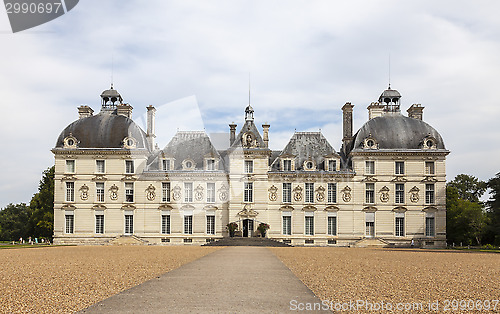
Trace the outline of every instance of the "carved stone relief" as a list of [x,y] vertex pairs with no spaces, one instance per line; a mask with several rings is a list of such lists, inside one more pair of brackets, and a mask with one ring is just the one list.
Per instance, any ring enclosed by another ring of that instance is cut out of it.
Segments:
[[172,197],[174,201],[178,201],[181,197],[181,190],[180,186],[176,185],[172,190]]
[[319,202],[323,202],[325,199],[325,188],[323,186],[319,186],[316,190],[316,200]]
[[410,192],[410,201],[414,203],[418,202],[419,200],[419,188],[415,186],[414,187],[410,189],[409,194]]
[[195,200],[197,201],[201,201],[203,198],[203,194],[204,188],[200,185],[198,185],[195,189]]
[[117,193],[119,189],[114,183],[110,188],[109,190],[110,192],[110,199],[113,200],[117,200],[118,196],[118,193]]
[[380,200],[385,203],[387,203],[389,200],[389,188],[386,186],[385,186],[379,191],[380,193]]
[[352,197],[351,196],[351,188],[348,186],[347,186],[341,191],[342,193],[342,200],[345,202],[350,202]]
[[80,196],[81,200],[88,200],[89,196],[88,192],[89,190],[88,186],[84,184],[83,184],[81,188],[79,189],[81,192]]
[[296,202],[298,202],[302,200],[302,190],[301,186],[296,186],[293,190],[293,197]]
[[269,190],[269,200],[272,201],[276,201],[277,199],[277,192],[278,188],[276,186],[272,185],[269,189],[268,192]]
[[146,190],[146,196],[149,201],[153,201],[154,200],[156,195],[155,194],[155,188],[151,183]]

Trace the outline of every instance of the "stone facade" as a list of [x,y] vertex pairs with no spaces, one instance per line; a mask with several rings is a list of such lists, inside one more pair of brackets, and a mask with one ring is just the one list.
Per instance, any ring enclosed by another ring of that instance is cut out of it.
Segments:
[[440,247],[445,245],[446,234],[445,187],[445,160],[448,153],[438,132],[422,120],[423,106],[413,105],[409,117],[402,116],[399,107],[400,94],[390,88],[382,93],[378,101],[368,106],[370,120],[352,135],[352,112],[354,106],[349,103],[343,106],[344,121],[342,147],[337,152],[320,132],[296,132],[282,151],[272,151],[269,147],[269,125],[263,124],[262,135],[254,122],[253,109],[249,104],[245,111],[245,120],[239,132],[235,123],[231,124],[228,148],[217,151],[206,132],[178,132],[163,150],[154,145],[154,108],[149,106],[146,133],[130,119],[132,107],[124,103],[120,94],[112,88],[101,93],[102,111],[95,115],[90,107],[79,107],[80,118],[71,124],[61,133],[54,148],[55,170],[54,243],[95,243],[202,244],[227,236],[226,224],[236,222],[239,228],[237,236],[261,236],[257,228],[260,223],[267,223],[270,227],[265,236],[296,245],[346,246],[381,245],[408,246]]

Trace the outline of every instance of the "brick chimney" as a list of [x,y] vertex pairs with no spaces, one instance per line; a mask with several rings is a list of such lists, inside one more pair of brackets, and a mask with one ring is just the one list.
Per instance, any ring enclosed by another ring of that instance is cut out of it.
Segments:
[[153,151],[155,147],[154,142],[155,136],[156,138],[155,131],[155,114],[156,110],[154,106],[150,105],[147,107],[147,133],[146,135],[148,143],[149,146],[151,151]]
[[343,140],[344,147],[347,147],[349,142],[352,140],[353,132],[353,125],[352,127],[353,119],[352,115],[353,113],[353,109],[354,105],[353,105],[349,102],[348,102],[342,107],[343,115],[343,137],[342,142]]
[[81,105],[78,109],[79,117],[80,119],[92,116],[94,111],[89,106],[85,105]]
[[385,105],[378,102],[372,102],[367,108],[369,112],[369,120],[383,115],[385,111],[385,109],[384,111]]
[[408,110],[407,108],[408,115],[411,119],[412,118],[420,120],[423,120],[423,109],[426,108],[421,106],[423,105],[419,104],[413,104]]
[[233,123],[229,124],[230,130],[230,141],[229,145],[231,146],[234,143],[235,139],[235,134],[237,125]]
[[265,148],[268,148],[269,137],[268,137],[270,125],[266,123],[262,125],[263,129],[263,141],[265,145]]
[[118,116],[119,115],[122,115],[126,117],[131,118],[132,116],[132,111],[133,107],[131,105],[127,104],[118,104],[116,107]]

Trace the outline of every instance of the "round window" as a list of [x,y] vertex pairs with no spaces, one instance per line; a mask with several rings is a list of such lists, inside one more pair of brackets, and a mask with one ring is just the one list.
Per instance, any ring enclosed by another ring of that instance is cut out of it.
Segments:
[[427,140],[426,143],[427,147],[431,148],[434,144],[435,143],[431,140]]
[[370,140],[367,141],[367,146],[371,148],[372,147],[375,145],[374,141],[370,139]]
[[192,162],[190,161],[188,161],[185,163],[186,167],[187,168],[191,168],[192,166]]
[[308,169],[312,169],[313,167],[313,163],[310,161],[306,163],[306,168]]
[[74,144],[74,140],[73,139],[69,139],[68,138],[67,143],[69,146],[73,146]]
[[134,144],[133,140],[132,139],[128,139],[127,141],[127,145],[129,146],[133,146]]

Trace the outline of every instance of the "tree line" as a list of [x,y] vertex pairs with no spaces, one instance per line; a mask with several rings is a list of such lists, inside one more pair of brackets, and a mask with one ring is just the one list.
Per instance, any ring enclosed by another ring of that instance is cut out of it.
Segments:
[[[480,245],[487,244],[500,245],[500,171],[495,177],[487,181],[481,181],[473,176],[464,174],[458,175],[446,185],[447,235],[448,245]],[[52,239],[53,232],[54,180],[54,166],[44,170],[38,188],[38,192],[34,194],[29,204],[22,203],[16,204],[10,204],[0,211],[0,240],[16,241],[20,238],[27,239],[27,237]],[[490,199],[485,202],[480,200],[489,188]]]

